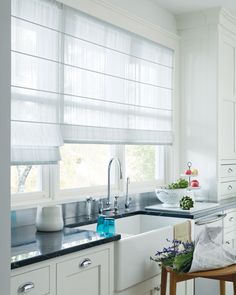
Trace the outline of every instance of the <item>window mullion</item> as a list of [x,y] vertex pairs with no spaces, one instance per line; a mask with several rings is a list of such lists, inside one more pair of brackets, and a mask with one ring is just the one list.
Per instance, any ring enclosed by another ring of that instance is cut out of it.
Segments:
[[56,164],[58,165],[51,165],[50,168],[50,197],[54,200],[58,198],[59,197],[60,187],[60,164]]
[[50,171],[50,166],[48,165],[43,165],[40,170],[41,170],[41,190],[45,193],[45,197],[48,198],[50,198],[50,173],[49,169]]

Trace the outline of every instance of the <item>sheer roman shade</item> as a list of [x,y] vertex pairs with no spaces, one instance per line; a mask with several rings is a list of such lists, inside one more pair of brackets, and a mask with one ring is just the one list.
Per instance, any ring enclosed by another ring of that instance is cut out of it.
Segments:
[[62,10],[61,6],[54,1],[22,0],[12,0],[12,105],[11,125],[12,157],[12,164],[36,164],[55,163],[60,159],[59,146],[63,143],[61,133],[59,122],[60,90],[60,72],[61,36],[60,32],[61,26],[61,16]]
[[68,142],[84,142],[152,144],[171,144],[173,140],[172,129],[172,85],[173,63],[173,51],[143,38],[81,13],[68,7],[64,7],[65,18],[64,35],[64,113],[62,128],[64,140]]
[[12,0],[12,164],[32,164],[55,163],[60,159],[59,147],[63,142],[86,143],[172,144],[173,140],[172,127],[172,94],[173,58],[174,54],[172,50],[99,20],[52,0]]

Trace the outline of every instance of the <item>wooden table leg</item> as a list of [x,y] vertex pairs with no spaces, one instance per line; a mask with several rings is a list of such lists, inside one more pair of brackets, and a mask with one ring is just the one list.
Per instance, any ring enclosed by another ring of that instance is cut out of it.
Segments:
[[225,281],[220,280],[220,295],[225,295]]
[[166,295],[167,279],[167,272],[165,268],[163,267],[162,266],[161,281],[161,295]]
[[176,289],[177,285],[176,274],[172,272],[170,272],[170,295],[176,295]]

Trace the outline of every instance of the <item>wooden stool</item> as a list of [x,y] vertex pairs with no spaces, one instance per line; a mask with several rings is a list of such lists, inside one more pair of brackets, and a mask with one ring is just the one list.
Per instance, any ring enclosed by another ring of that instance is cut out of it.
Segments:
[[[227,267],[214,270],[199,272],[187,273],[183,273],[179,274],[174,272],[169,268],[165,268],[165,267],[162,268],[161,283],[161,295],[166,295],[167,275],[169,272],[170,276],[170,295],[176,295],[176,291],[177,283],[183,281],[189,280],[195,278],[205,278],[210,279],[219,280],[220,286],[220,295],[225,295],[225,283],[226,281],[233,282],[234,294],[235,295],[236,295],[236,264]],[[215,294],[211,294],[209,295],[213,295]]]

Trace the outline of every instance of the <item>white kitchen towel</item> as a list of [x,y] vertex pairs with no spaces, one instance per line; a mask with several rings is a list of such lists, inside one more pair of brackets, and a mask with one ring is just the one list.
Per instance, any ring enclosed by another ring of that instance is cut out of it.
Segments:
[[222,233],[222,227],[211,227],[207,226],[201,230],[195,240],[195,247],[193,255],[193,259],[191,267],[190,272],[210,270],[225,267],[236,263],[236,250],[233,249],[226,245],[219,243],[216,238],[218,235]]
[[191,240],[191,223],[190,221],[187,221],[174,225],[174,239],[179,240],[185,242],[190,242]]

